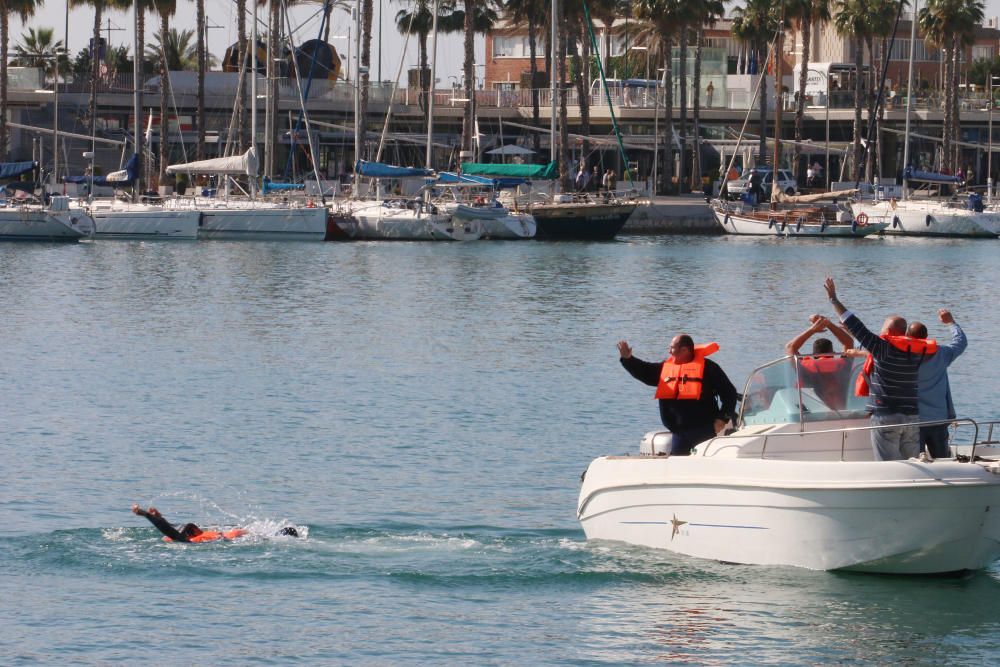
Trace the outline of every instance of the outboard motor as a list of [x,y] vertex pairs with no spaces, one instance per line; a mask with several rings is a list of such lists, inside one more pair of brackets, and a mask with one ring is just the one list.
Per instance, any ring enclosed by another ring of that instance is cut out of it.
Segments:
[[640,445],[640,454],[650,456],[669,456],[671,451],[672,441],[672,432],[664,430],[662,431],[652,431],[645,434],[641,440]]
[[976,193],[970,193],[968,197],[968,209],[977,212],[983,212],[984,208],[983,200],[982,195]]

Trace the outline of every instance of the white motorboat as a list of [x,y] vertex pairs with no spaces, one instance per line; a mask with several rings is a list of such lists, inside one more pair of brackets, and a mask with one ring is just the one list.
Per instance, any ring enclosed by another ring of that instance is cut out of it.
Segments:
[[64,196],[53,196],[48,207],[41,204],[13,203],[0,209],[0,240],[74,241],[92,236],[94,232],[94,221],[87,212],[79,209],[70,209],[69,198]]
[[95,225],[95,238],[112,239],[179,239],[192,240],[198,238],[200,215],[197,210],[108,200],[96,200],[91,204],[90,209]]
[[[747,384],[736,431],[699,444],[690,457],[656,456],[670,436],[665,431],[646,434],[639,456],[604,456],[593,461],[586,472],[578,503],[578,515],[588,539],[616,540],[724,562],[766,565],[787,565],[818,570],[846,570],[906,574],[926,574],[981,569],[1000,557],[1000,459],[971,452],[971,459],[874,461],[864,403],[851,391],[861,360],[833,391],[803,388],[801,364],[786,357],[756,370]],[[981,446],[980,453],[997,452]]]
[[714,200],[711,207],[716,220],[726,233],[737,235],[805,237],[863,237],[881,233],[888,227],[888,222],[865,219],[857,220],[845,211],[819,207],[789,208],[776,210],[756,209],[741,202]]

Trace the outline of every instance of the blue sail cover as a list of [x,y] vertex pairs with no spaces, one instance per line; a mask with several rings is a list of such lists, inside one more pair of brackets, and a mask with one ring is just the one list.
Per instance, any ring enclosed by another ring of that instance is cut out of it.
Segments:
[[304,190],[306,184],[302,183],[296,183],[274,182],[267,178],[264,178],[261,190],[262,194],[268,194],[272,192]]
[[[133,154],[126,164],[124,169],[119,171],[113,172],[105,176],[95,176],[92,183],[96,186],[105,187],[128,186],[134,182],[137,176],[139,156],[137,154]],[[63,182],[75,184],[86,184],[90,182],[90,176],[65,176]]]
[[359,160],[355,166],[356,173],[361,176],[376,178],[411,178],[434,177],[434,171],[422,168],[400,167],[377,162],[371,162],[363,160]]
[[12,162],[0,163],[0,179],[6,179],[15,178],[25,173],[32,171],[38,164],[32,161],[23,161],[21,162]]
[[450,172],[443,172],[438,175],[438,182],[444,184],[456,184],[481,185],[491,187],[495,189],[512,189],[529,182],[526,178],[504,177],[491,178],[482,176],[466,174],[458,174]]
[[911,167],[907,167],[904,171],[904,180],[946,184],[956,184],[962,181],[956,176],[943,174],[935,172],[928,172],[916,170]]

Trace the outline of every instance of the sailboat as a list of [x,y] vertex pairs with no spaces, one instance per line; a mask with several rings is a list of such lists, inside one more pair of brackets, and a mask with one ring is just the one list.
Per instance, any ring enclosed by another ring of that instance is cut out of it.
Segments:
[[[739,202],[731,202],[721,197],[712,201],[710,205],[716,220],[726,234],[751,236],[820,237],[863,237],[881,233],[889,225],[884,222],[870,221],[865,217],[856,217],[838,204],[837,197],[845,197],[847,193],[825,193],[790,197],[781,192],[780,179],[775,176],[772,180],[771,204],[768,209],[758,208],[746,192]],[[775,58],[775,129],[773,165],[779,165],[781,138],[781,75],[782,60],[780,56],[783,28],[779,28],[769,51],[768,59]],[[766,66],[761,72],[754,90],[750,107],[757,99],[767,71]],[[723,173],[728,173],[731,167],[752,110],[748,110],[733,157]],[[833,205],[816,206],[812,204],[833,197]],[[789,204],[782,208],[777,207],[782,200]],[[784,26],[783,8],[779,25]]]
[[[886,224],[886,233],[921,236],[984,237],[995,238],[1000,229],[1000,213],[984,210],[980,195],[971,195],[965,200],[931,197],[932,191],[945,185],[958,185],[959,179],[953,176],[915,170],[910,163],[910,124],[914,85],[913,68],[915,53],[917,4],[915,0],[911,20],[911,35],[908,65],[908,88],[904,133],[903,179],[902,198],[881,198],[876,187],[874,199],[859,199],[850,205],[856,218],[862,218]],[[909,186],[912,182],[922,184],[922,197],[914,198]]]
[[[31,194],[18,189],[9,194],[5,191],[0,197],[0,240],[74,241],[91,236],[94,230],[93,220],[86,212],[69,208],[69,196],[52,196],[47,206]],[[0,163],[0,180],[12,179],[37,170],[39,165],[33,161]]]

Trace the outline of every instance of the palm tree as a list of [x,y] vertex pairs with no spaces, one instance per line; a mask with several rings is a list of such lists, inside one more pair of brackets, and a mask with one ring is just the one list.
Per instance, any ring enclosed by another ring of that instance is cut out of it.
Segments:
[[205,0],[196,0],[196,20],[197,42],[196,51],[198,76],[197,87],[197,126],[196,159],[200,160],[204,159],[204,148],[206,136],[205,125],[205,76],[207,67],[205,35],[206,29]]
[[[396,13],[396,25],[399,32],[403,34],[409,33],[417,35],[418,40],[420,91],[420,103],[426,117],[428,107],[427,102],[429,91],[429,72],[427,39],[431,32],[433,25],[433,0],[413,0],[412,7],[409,11],[403,9]],[[438,6],[439,17],[448,16],[454,8],[453,2],[449,0],[442,0]]]
[[[190,42],[192,35],[189,29],[177,34],[176,30],[171,34],[169,27],[169,19],[176,11],[176,0],[156,0],[156,7],[160,20],[158,40],[160,48],[159,68],[160,84],[159,94],[160,98],[159,167],[158,183],[163,185],[166,180],[166,171],[169,153],[169,123],[167,114],[170,91],[169,71],[172,65],[177,65],[176,70],[184,69],[181,62],[182,55],[188,58],[194,56]],[[174,46],[173,53],[167,46]],[[171,57],[177,58],[171,63]]]
[[[873,65],[873,82],[869,106],[869,118],[875,118],[875,132],[869,139],[866,151],[866,172],[873,177],[879,175],[881,161],[879,144],[881,121],[884,116],[884,104],[879,104],[880,94],[879,86],[881,86],[884,60],[888,47],[888,40],[894,29],[900,5],[896,0],[870,0],[868,7],[868,39],[870,59]],[[877,54],[874,48],[876,42],[878,46]]]
[[56,80],[58,65],[66,60],[66,50],[61,39],[53,42],[54,28],[29,28],[27,33],[22,34],[20,43],[15,46],[16,57],[9,64],[24,67],[38,67],[43,69],[43,85],[47,85],[50,77]]
[[[779,17],[768,0],[748,0],[744,8],[737,7],[733,12],[733,34],[747,46],[748,55],[753,54],[761,70],[767,67],[768,46],[778,30]],[[762,164],[766,161],[767,91],[766,85],[761,85],[759,105],[759,147],[758,162]]]
[[42,4],[40,1],[30,0],[0,0],[0,161],[6,160],[8,139],[7,123],[8,91],[8,56],[9,34],[9,19],[11,15],[17,16],[23,22],[33,15],[36,8]]
[[[532,119],[534,127],[540,126],[540,106],[539,91],[537,86],[538,80],[537,53],[538,30],[546,25],[547,13],[545,9],[546,3],[541,0],[506,0],[503,5],[505,17],[513,24],[519,25],[527,22],[530,64],[530,90],[532,109]],[[532,132],[533,148],[537,155],[540,150],[540,133]]]
[[834,17],[835,29],[840,36],[853,39],[855,74],[855,108],[853,129],[852,176],[857,182],[861,177],[862,158],[861,133],[863,94],[864,44],[869,31],[868,4],[866,0],[836,0],[836,9]]
[[805,96],[808,74],[812,33],[813,27],[817,27],[830,20],[830,0],[789,0],[786,4],[786,14],[798,27],[801,34],[802,51],[798,87],[799,94],[797,98],[794,129],[795,146],[794,150],[796,170],[799,181],[803,181],[807,169],[805,157],[801,153],[800,143],[803,139]]
[[361,65],[359,81],[360,81],[359,118],[355,120],[362,125],[362,146],[367,145],[367,123],[369,95],[371,52],[373,13],[373,0],[362,0],[361,51]]
[[[159,66],[161,60],[161,54],[165,52],[167,66],[170,71],[185,71],[196,70],[198,66],[198,57],[195,32],[189,29],[179,30],[175,28],[168,28],[165,42],[162,37],[162,31],[157,33],[154,37],[154,43],[148,46],[146,52],[147,58]],[[207,64],[211,66],[217,63],[209,54]],[[161,6],[161,1],[157,0],[157,8]]]
[[463,66],[465,98],[469,100],[465,105],[463,124],[463,150],[472,151],[475,132],[475,81],[474,42],[476,34],[488,32],[498,19],[493,0],[464,0],[463,9],[456,8],[445,28],[456,27],[460,24],[464,35],[464,61]]

